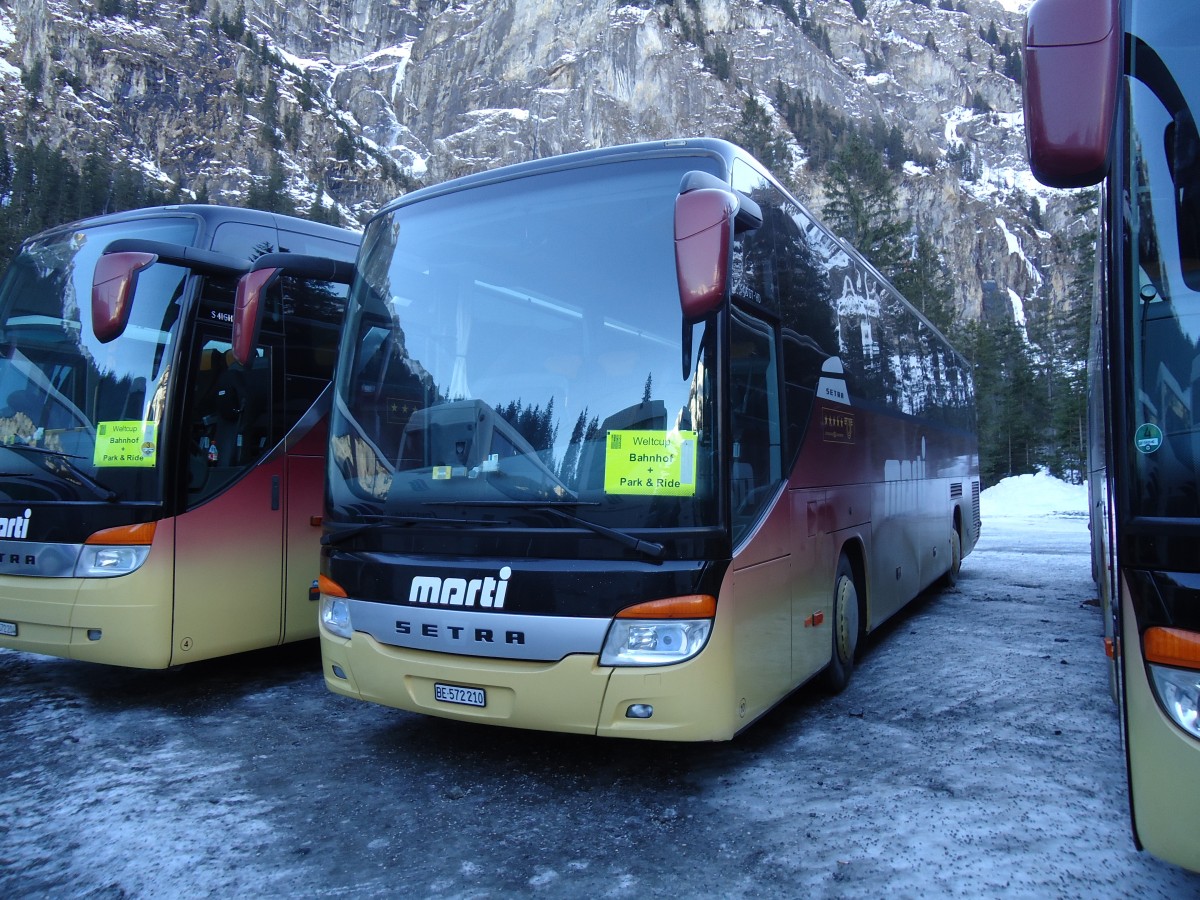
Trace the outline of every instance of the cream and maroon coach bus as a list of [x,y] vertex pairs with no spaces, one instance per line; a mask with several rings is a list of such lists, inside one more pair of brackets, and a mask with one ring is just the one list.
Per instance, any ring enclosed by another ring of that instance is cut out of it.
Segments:
[[[0,281],[0,647],[133,667],[160,668],[316,635],[317,604],[313,581],[317,570],[330,382],[358,233],[292,218],[244,209],[198,205],[143,209],[55,227],[26,241]],[[254,353],[242,364],[233,362],[232,333],[237,282],[257,258],[299,255],[317,265],[308,276],[283,279],[262,293],[262,327]]]
[[864,259],[827,230],[747,153],[723,141],[700,138],[611,148],[521,164],[423,189],[386,206],[367,226],[349,301],[334,386],[321,569],[321,640],[325,682],[336,693],[427,714],[533,729],[671,740],[730,739],[803,682],[823,673],[835,688],[848,679],[861,639],[934,581],[953,578],[977,539],[979,482],[971,374],[964,360]]

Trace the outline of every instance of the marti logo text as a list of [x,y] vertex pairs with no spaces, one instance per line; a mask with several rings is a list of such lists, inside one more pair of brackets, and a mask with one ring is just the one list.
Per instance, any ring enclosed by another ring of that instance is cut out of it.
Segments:
[[10,518],[0,518],[0,539],[15,539],[24,540],[27,536],[31,514],[31,509],[26,509],[23,515]]
[[498,578],[486,577],[481,579],[443,578],[432,576],[417,576],[412,579],[408,601],[412,604],[430,604],[443,606],[497,608],[503,608],[509,579],[512,571],[508,565],[499,569]]

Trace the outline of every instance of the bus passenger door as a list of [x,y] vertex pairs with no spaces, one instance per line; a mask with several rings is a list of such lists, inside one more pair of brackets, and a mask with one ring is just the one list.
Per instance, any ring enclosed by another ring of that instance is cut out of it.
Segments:
[[786,490],[782,489],[781,425],[776,329],[768,322],[735,305],[730,313],[729,368],[727,396],[730,426],[729,463],[731,524],[735,549],[732,569],[731,600],[735,606],[735,676],[738,694],[748,721],[771,706],[790,688],[791,656],[791,566],[789,556],[792,525]]
[[281,380],[276,364],[278,349],[265,332],[253,363],[244,369],[232,361],[231,344],[228,333],[201,332],[194,353],[186,452],[187,508],[176,521],[175,615],[172,665],[280,643],[282,627],[283,513],[282,491],[285,461],[281,453],[270,454],[279,438],[275,424]]
[[318,574],[329,414],[332,404],[331,381],[349,287],[335,283],[286,277],[281,283],[286,314],[283,318],[285,378],[281,424],[286,446],[284,582],[283,642],[317,636],[317,607],[310,589]]
[[[330,391],[324,392],[329,382],[319,377],[307,377],[294,367],[297,356],[289,344],[285,401],[289,410],[285,420],[289,428],[285,486],[285,544],[283,552],[283,642],[315,637],[317,633],[317,606],[309,589],[319,574],[321,525],[324,501],[325,466]],[[327,373],[331,374],[332,362]]]

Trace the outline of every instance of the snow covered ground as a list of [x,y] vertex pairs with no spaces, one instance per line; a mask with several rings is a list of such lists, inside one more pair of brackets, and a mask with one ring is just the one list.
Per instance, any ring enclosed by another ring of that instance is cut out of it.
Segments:
[[653,745],[480,728],[415,716],[334,697],[323,689],[311,643],[158,673],[117,671],[0,650],[0,895],[7,897],[499,897],[1163,897],[1200,897],[1200,878],[1135,851],[1129,832],[1119,733],[1107,682],[1101,622],[1090,577],[1084,491],[1041,475],[1009,480],[982,494],[984,536],[954,589],[926,595],[869,640],[850,687],[835,698],[806,687],[733,742],[715,745]]

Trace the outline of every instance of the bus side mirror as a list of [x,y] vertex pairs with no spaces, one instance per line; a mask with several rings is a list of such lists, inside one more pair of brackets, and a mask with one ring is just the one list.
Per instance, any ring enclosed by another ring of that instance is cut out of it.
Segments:
[[734,215],[738,207],[736,195],[728,189],[700,188],[678,195],[675,204],[674,228],[676,267],[681,311],[686,322],[698,321],[719,308],[726,293]]
[[720,308],[725,296],[728,278],[734,215],[738,207],[736,194],[724,187],[700,187],[687,190],[689,176],[685,176],[684,191],[676,197],[674,213],[674,231],[677,283],[682,316],[681,351],[681,373],[685,380],[689,378],[692,360],[692,332],[694,323]]
[[1037,0],[1028,10],[1025,28],[1025,66],[1024,99],[1026,141],[1031,171],[1042,184],[1059,188],[1077,188],[1098,184],[1108,173],[1119,83],[1121,30],[1118,0]]
[[278,278],[284,275],[348,285],[353,281],[355,267],[353,263],[325,257],[280,252],[262,255],[239,280],[235,297],[232,333],[233,354],[236,361],[245,368],[253,360],[265,309],[262,298]]
[[232,346],[234,358],[242,367],[248,367],[254,357],[254,350],[258,343],[264,309],[262,300],[267,290],[281,275],[283,269],[275,267],[253,269],[239,279],[236,290],[232,329]]
[[92,327],[95,337],[102,343],[107,343],[119,337],[126,329],[131,312],[138,276],[141,271],[158,261],[158,255],[146,252],[115,252],[102,255],[97,259],[92,281]]

